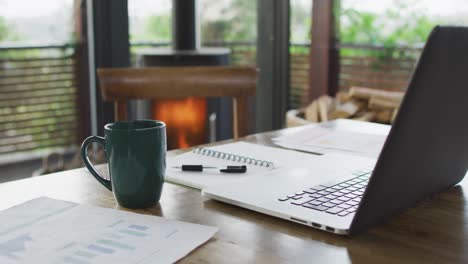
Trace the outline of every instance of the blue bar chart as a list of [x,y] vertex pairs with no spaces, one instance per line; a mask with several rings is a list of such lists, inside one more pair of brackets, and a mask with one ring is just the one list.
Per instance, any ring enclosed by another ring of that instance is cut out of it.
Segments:
[[117,210],[86,206],[47,198],[39,198],[16,207],[0,212],[0,263],[37,263],[38,258],[43,263],[61,263],[82,264],[105,263],[155,263],[168,263],[176,261],[213,236],[218,229],[211,227],[167,220],[163,218],[126,212]]

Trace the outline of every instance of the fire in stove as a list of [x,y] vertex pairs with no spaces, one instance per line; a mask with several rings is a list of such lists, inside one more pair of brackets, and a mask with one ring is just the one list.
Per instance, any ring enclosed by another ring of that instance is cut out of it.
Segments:
[[160,120],[166,123],[167,141],[168,149],[185,148],[201,144],[206,143],[208,138],[207,119],[207,102],[205,98],[187,98],[185,99],[157,100],[153,100],[153,119]]

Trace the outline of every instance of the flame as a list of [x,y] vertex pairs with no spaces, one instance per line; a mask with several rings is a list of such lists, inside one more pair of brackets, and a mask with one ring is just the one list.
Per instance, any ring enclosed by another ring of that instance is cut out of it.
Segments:
[[185,148],[190,147],[189,143],[187,141],[184,133],[182,132],[184,131],[180,131],[179,130],[177,139],[178,147],[181,148]]
[[169,149],[178,148],[183,148],[205,143],[207,138],[206,131],[207,133],[207,118],[206,120],[207,106],[206,99],[202,98],[188,98],[184,99],[158,100],[153,100],[153,118],[159,120],[164,121],[167,125],[166,129],[167,133],[168,147]]

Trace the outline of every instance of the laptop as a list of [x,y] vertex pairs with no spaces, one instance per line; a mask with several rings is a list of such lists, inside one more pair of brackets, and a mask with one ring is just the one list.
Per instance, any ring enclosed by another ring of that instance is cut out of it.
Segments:
[[467,171],[468,155],[468,27],[447,27],[437,26],[432,31],[416,66],[398,114],[378,159],[366,158],[349,155],[322,155],[299,167],[275,170],[268,174],[260,175],[225,185],[214,186],[203,190],[203,196],[337,234],[349,235],[358,234],[386,220],[403,209],[413,206],[422,199],[452,187],[462,180]]

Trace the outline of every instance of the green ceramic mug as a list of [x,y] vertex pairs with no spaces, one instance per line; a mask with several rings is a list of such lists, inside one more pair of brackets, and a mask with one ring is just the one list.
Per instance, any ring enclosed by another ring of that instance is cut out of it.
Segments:
[[[166,126],[163,122],[154,120],[135,120],[137,121],[119,122],[112,123],[105,125],[105,138],[96,136],[92,136],[85,139],[81,147],[81,156],[84,163],[92,175],[103,185],[108,189],[113,192],[115,198],[121,206],[129,208],[144,208],[152,206],[159,201],[162,191],[166,166]],[[109,170],[110,180],[103,178],[97,171],[91,163],[87,154],[88,145],[93,142],[101,144],[105,149]]]

